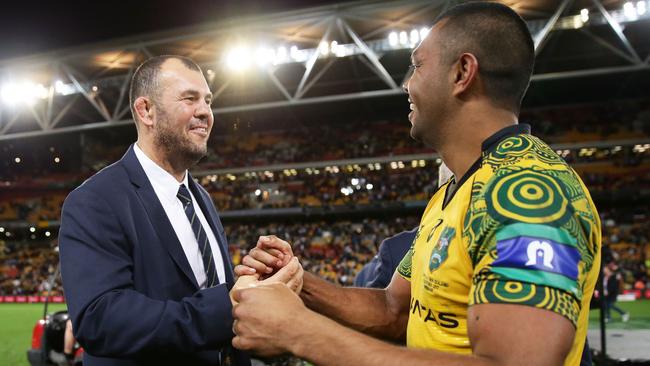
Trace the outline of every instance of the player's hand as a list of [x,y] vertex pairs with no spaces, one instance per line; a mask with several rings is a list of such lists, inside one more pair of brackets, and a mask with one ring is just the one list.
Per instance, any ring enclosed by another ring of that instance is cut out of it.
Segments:
[[288,264],[293,256],[291,245],[287,242],[272,235],[268,236],[260,236],[256,245],[242,260],[241,264],[235,267],[235,273],[239,276],[258,274],[262,280],[271,275]]
[[235,305],[236,301],[233,297],[234,293],[241,289],[276,283],[282,283],[288,287],[297,294],[299,294],[302,288],[304,271],[297,258],[293,257],[288,264],[283,267],[272,276],[260,281],[258,274],[240,276],[233,287],[230,292],[231,302]]
[[280,283],[273,283],[238,290],[234,294],[234,298],[237,302],[233,309],[233,316],[234,320],[233,331],[236,335],[232,341],[232,345],[241,350],[251,351],[262,356],[272,356],[290,352],[290,348],[296,341],[297,334],[294,330],[300,330],[301,325],[295,323],[304,320],[309,312],[298,296],[285,285]]

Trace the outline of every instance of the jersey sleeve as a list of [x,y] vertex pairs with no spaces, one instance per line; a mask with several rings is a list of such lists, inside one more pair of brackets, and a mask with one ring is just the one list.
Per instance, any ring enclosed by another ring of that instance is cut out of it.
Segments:
[[405,279],[410,282],[411,280],[411,275],[412,263],[413,253],[414,249],[413,244],[402,259],[397,268],[397,272]]
[[593,220],[589,223],[588,212],[582,213],[578,201],[585,196],[583,191],[567,187],[567,183],[558,172],[548,172],[530,168],[497,172],[471,206],[466,218],[465,238],[469,241],[470,254],[474,267],[472,286],[470,293],[470,304],[497,303],[518,304],[547,309],[560,314],[576,324],[581,307],[583,291],[587,275],[593,264],[593,256],[589,249],[589,231],[598,227]]

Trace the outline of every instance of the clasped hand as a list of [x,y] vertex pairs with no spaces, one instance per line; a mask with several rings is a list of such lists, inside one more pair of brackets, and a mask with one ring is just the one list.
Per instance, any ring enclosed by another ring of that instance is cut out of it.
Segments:
[[274,236],[262,236],[255,247],[242,259],[242,264],[235,267],[235,273],[240,277],[231,291],[231,298],[233,302],[233,331],[236,335],[232,342],[233,346],[239,349],[251,351],[263,356],[270,356],[290,352],[296,336],[303,329],[300,325],[308,311],[298,296],[302,288],[303,278],[303,270],[297,258],[293,254],[290,244]]

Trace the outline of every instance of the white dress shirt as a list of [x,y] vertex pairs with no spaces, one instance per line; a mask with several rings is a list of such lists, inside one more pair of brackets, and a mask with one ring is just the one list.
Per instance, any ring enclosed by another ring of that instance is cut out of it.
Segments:
[[206,274],[198,243],[182,204],[177,195],[180,185],[184,184],[190,193],[194,209],[208,238],[215,264],[219,283],[225,283],[225,272],[223,259],[218,242],[212,230],[189,188],[187,170],[181,184],[169,173],[154,162],[140,149],[136,143],[134,147],[135,154],[152,186],[176,234],[200,288],[206,288]]

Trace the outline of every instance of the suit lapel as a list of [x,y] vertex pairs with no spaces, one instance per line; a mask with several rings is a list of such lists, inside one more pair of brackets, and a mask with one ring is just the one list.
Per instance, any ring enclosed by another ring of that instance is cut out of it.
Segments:
[[141,202],[148,214],[151,223],[160,241],[160,244],[165,247],[176,264],[195,287],[198,291],[199,286],[176,234],[160,202],[134,152],[132,145],[122,159],[124,165],[132,182],[136,187],[136,192],[139,197]]
[[218,216],[214,210],[210,198],[205,196],[201,190],[197,187],[197,183],[193,180],[192,176],[188,174],[188,183],[190,188],[210,226],[217,239],[221,253],[226,276],[226,281],[229,288],[231,287],[234,282],[234,274],[231,267],[227,241],[225,236]]

